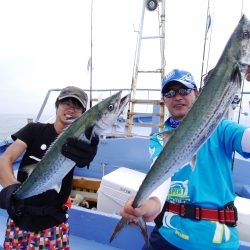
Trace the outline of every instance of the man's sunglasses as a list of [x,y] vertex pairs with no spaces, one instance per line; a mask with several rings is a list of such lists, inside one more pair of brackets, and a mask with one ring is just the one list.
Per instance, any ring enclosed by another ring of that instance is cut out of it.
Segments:
[[175,96],[178,92],[181,96],[186,96],[190,94],[192,90],[193,89],[185,88],[181,88],[177,90],[174,90],[172,89],[164,93],[163,96],[167,98],[171,98]]

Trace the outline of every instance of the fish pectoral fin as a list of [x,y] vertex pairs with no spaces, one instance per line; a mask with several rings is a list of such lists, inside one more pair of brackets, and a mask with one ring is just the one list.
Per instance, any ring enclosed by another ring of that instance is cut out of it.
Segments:
[[86,128],[84,132],[79,139],[85,142],[90,143],[92,142],[92,138],[96,135],[95,126],[95,124],[91,125],[91,126]]
[[89,127],[85,130],[85,137],[88,138],[86,139],[90,141],[93,133],[93,128],[94,130],[95,125],[93,125]]
[[122,217],[120,221],[117,224],[114,230],[109,242],[111,243],[113,240],[126,225],[130,225],[133,224],[137,225],[140,229],[143,236],[146,244],[149,245],[149,240],[147,230],[147,226],[145,220],[144,221],[143,217],[138,218],[138,220],[136,221],[131,221],[123,217]]
[[191,166],[192,170],[193,171],[194,171],[196,163],[197,156],[195,155],[194,155],[190,162],[189,162]]

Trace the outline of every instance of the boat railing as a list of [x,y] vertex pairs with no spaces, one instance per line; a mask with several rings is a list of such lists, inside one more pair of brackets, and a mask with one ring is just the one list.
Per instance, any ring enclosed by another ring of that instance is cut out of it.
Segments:
[[[130,112],[129,106],[125,109],[123,113],[117,120],[113,125],[105,134],[105,136],[118,137],[139,135],[140,136],[149,136],[153,132],[157,130],[162,126],[164,118],[164,105],[161,99],[160,89],[137,89],[137,99],[131,99],[129,103],[135,103],[140,104],[141,107],[134,111]],[[89,89],[84,89],[88,96],[92,96],[92,99],[88,101],[88,108],[90,108],[90,103],[94,105],[104,99],[121,90],[125,94],[131,94],[131,89],[126,88],[120,89],[111,88],[113,89],[94,89],[90,91]],[[52,92],[58,92],[62,89],[56,88],[52,89],[49,89],[44,99],[41,107],[34,121],[35,122],[41,122],[41,118]],[[133,126],[132,133],[128,134],[128,126]],[[48,122],[54,119],[54,115],[45,121]],[[133,116],[132,125],[131,122],[130,116]]]
[[[161,94],[160,89],[137,89],[136,99],[131,99],[129,104],[133,103],[140,104],[136,106],[142,106],[135,110],[131,111],[129,105],[124,111],[121,115],[109,130],[105,134],[105,136],[118,137],[123,137],[139,135],[148,137],[153,132],[157,132],[163,126],[163,122],[165,118],[164,104],[161,98]],[[119,91],[122,91],[124,95],[127,94],[131,94],[131,89],[127,88],[113,88],[109,89],[95,89],[91,90],[91,96],[89,89],[83,89],[88,95],[93,97],[88,103],[88,108],[90,108],[90,102],[94,105],[104,99]],[[34,121],[37,122],[41,121],[41,117],[47,104],[49,98],[52,92],[58,92],[62,89],[56,88],[48,90],[41,107]],[[242,96],[246,96],[250,94],[250,92],[243,91],[241,94]],[[51,122],[54,118],[54,116],[46,120],[46,122]],[[240,102],[233,107],[240,107]],[[132,126],[132,132],[127,129]],[[246,112],[241,114],[245,115]],[[131,122],[131,117],[133,118]]]

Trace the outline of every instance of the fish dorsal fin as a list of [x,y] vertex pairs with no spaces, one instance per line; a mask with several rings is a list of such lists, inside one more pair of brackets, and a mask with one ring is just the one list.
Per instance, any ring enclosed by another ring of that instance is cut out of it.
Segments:
[[60,192],[61,188],[62,182],[58,182],[60,183],[54,185],[47,189],[50,190],[55,190],[58,194]]
[[202,76],[202,85],[201,83],[202,88],[199,90],[201,91],[207,83],[214,69],[213,67],[212,69],[208,71],[205,75]]
[[158,134],[157,136],[161,139],[163,140],[163,145],[165,146],[166,144],[172,136],[174,134],[175,130],[168,130],[170,131],[165,131]]
[[241,83],[242,79],[239,65],[240,64],[236,63],[233,68],[232,74],[231,75],[230,82],[232,82],[236,84],[237,84],[237,85],[240,89],[241,85]]
[[[241,85],[241,80],[242,80],[240,68],[238,63],[235,63],[235,65],[233,67],[232,73],[230,78],[230,82],[234,82],[238,85],[239,89]],[[210,77],[213,72],[214,68],[212,68],[207,74],[203,75],[202,80],[202,84],[203,88],[202,86],[201,91],[207,83]]]
[[31,173],[32,173],[36,166],[36,164],[30,164],[32,165],[28,165],[24,167],[20,168],[20,171],[27,173],[27,174],[29,177]]

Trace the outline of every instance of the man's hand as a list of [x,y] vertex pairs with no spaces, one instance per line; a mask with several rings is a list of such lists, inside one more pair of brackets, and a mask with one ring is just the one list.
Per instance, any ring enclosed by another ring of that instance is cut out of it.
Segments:
[[76,138],[69,138],[67,141],[62,147],[61,153],[66,157],[70,159],[75,162],[78,167],[82,167],[89,166],[90,163],[94,158],[97,152],[97,147],[99,143],[99,137],[96,135],[94,135],[91,140],[90,143],[85,142]]
[[16,200],[13,195],[15,191],[19,188],[21,184],[20,183],[17,183],[7,186],[1,190],[0,195],[0,208],[5,209],[6,209],[11,218],[13,218],[22,214],[23,204],[22,200]]
[[144,202],[141,206],[137,208],[133,208],[132,205],[134,198],[132,197],[130,197],[125,204],[120,213],[122,217],[124,217],[128,219],[129,220],[135,220],[140,217],[143,216],[144,220],[147,222],[153,221],[157,216],[160,212],[161,206],[159,199],[155,197],[152,197]]
[[247,81],[250,81],[250,65],[248,65],[246,72],[245,77]]

